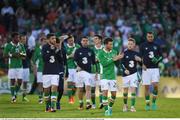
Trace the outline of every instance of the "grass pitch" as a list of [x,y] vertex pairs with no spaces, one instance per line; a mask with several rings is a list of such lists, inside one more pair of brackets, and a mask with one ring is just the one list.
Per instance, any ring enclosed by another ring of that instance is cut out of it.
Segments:
[[[38,96],[36,95],[29,95],[28,97],[30,101],[29,103],[22,102],[22,96],[18,96],[17,102],[12,104],[10,101],[11,96],[7,94],[3,94],[1,95],[0,96],[0,118],[176,118],[180,117],[180,99],[170,98],[159,98],[157,102],[158,106],[158,110],[156,111],[145,111],[144,109],[145,105],[144,98],[137,98],[136,103],[136,108],[137,112],[133,113],[129,112],[124,113],[122,110],[123,102],[122,98],[117,98],[113,107],[113,115],[110,117],[105,117],[104,114],[104,110],[97,109],[85,110],[77,110],[78,104],[77,98],[75,104],[72,105],[68,103],[68,98],[65,96],[63,96],[62,101],[62,110],[58,111],[55,113],[46,113],[44,112],[45,106],[44,104],[38,104]],[[128,100],[129,104],[130,104],[130,99]],[[98,101],[98,98],[95,99]]]

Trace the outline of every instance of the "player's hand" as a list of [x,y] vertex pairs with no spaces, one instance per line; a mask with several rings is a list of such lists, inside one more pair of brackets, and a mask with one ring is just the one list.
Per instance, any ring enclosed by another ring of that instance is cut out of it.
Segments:
[[73,58],[74,57],[74,53],[73,53],[69,55],[68,58]]
[[130,74],[129,70],[126,69],[125,72],[126,75],[129,75]]
[[76,69],[77,72],[81,71],[81,69],[78,65]]
[[135,60],[141,62],[141,60],[142,60],[139,56],[135,55]]
[[142,69],[146,71],[147,69],[147,68],[143,63],[142,68]]

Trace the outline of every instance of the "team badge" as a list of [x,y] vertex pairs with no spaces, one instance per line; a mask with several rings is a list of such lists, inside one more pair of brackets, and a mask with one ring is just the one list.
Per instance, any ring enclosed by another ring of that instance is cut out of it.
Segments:
[[153,46],[154,50],[157,50],[157,47],[155,46]]
[[126,56],[126,58],[129,58],[129,56]]
[[145,49],[148,50],[147,46]]
[[88,52],[88,55],[91,56],[91,54],[92,53]]

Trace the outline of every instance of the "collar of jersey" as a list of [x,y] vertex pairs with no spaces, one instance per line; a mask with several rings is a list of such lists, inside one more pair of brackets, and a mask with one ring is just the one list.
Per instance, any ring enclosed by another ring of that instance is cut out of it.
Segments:
[[108,51],[105,50],[105,47],[104,50],[103,48],[104,52],[108,53],[112,52],[112,50]]
[[19,41],[17,45],[15,44],[11,41],[11,44],[14,46],[19,46],[19,44],[20,46]]
[[74,46],[70,46],[69,44],[66,45],[70,48],[75,47],[75,43],[72,45]]
[[100,48],[97,48],[95,45],[95,49],[102,49],[103,48],[102,44]]

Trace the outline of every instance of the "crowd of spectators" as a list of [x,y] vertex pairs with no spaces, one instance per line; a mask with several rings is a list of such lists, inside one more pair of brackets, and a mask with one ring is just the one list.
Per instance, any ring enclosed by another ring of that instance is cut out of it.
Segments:
[[[38,41],[40,34],[43,33],[46,35],[52,31],[58,35],[67,34],[71,34],[75,36],[76,43],[78,42],[82,36],[89,36],[90,44],[92,44],[92,36],[96,34],[100,34],[104,37],[112,37],[116,43],[114,44],[116,49],[123,50],[126,46],[128,37],[131,36],[135,38],[137,45],[138,45],[145,41],[145,36],[148,31],[153,31],[155,35],[155,42],[160,45],[163,51],[163,55],[164,59],[160,65],[161,71],[161,75],[165,76],[169,76],[180,77],[180,11],[180,1],[176,0],[0,0],[0,45],[2,45],[8,41],[9,41],[9,34],[14,31],[18,31],[20,33],[25,33],[28,35],[29,49],[33,49],[36,40]],[[0,50],[0,67],[3,68],[5,67],[2,56],[2,50]]]

